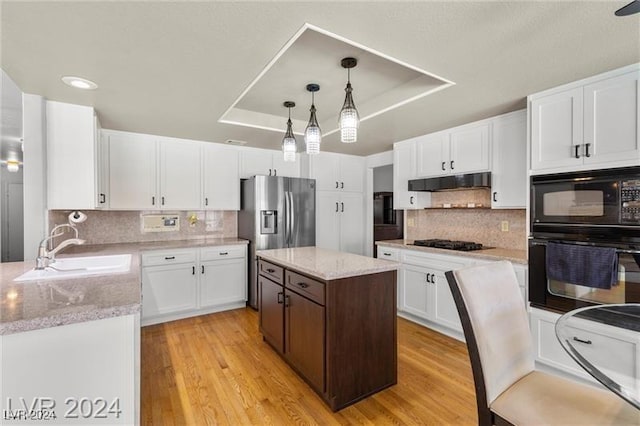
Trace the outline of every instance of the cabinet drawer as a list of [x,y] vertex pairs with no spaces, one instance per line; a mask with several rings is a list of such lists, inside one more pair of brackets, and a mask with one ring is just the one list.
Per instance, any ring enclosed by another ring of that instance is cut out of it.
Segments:
[[302,295],[305,296],[319,304],[324,305],[324,285],[322,282],[316,281],[307,277],[291,271],[286,271],[286,277],[285,284],[286,288],[293,290]]
[[283,283],[284,272],[283,268],[274,264],[265,261],[261,259],[258,262],[258,268],[259,274],[269,278],[278,283],[281,284]]
[[235,245],[231,246],[221,246],[202,248],[200,253],[202,261],[222,259],[233,258],[241,258],[245,256],[246,250],[246,246],[242,245]]
[[182,249],[180,250],[146,252],[142,254],[142,266],[151,266],[185,263],[194,263],[196,260],[196,249]]
[[377,253],[377,257],[381,259],[383,259],[395,261],[400,261],[400,257],[399,252],[397,249],[390,248],[382,246],[378,246]]

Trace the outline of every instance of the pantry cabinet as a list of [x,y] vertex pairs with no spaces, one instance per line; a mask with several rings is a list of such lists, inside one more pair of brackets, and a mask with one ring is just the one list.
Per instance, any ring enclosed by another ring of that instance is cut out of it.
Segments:
[[247,258],[245,245],[230,245],[207,247],[149,251],[142,254],[142,325],[147,325],[245,306],[247,291]]
[[106,203],[105,184],[103,180],[101,143],[100,142],[100,125],[94,109],[90,107],[52,101],[46,101],[47,167],[47,209],[99,209],[104,207]]
[[638,64],[532,95],[528,96],[531,125],[531,170],[535,173],[545,173],[636,165],[640,164],[640,143],[638,138],[640,118],[640,111],[638,103],[640,96],[639,80],[640,72]]
[[364,212],[362,193],[342,193],[334,191],[317,191],[316,196],[316,243],[317,247],[359,254],[363,254],[364,226],[363,216]]

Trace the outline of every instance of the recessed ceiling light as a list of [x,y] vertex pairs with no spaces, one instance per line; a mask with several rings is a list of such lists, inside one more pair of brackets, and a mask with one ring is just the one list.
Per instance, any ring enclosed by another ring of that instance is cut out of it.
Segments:
[[98,85],[92,81],[80,77],[72,76],[63,76],[62,81],[66,84],[72,87],[87,90],[94,90],[98,88]]

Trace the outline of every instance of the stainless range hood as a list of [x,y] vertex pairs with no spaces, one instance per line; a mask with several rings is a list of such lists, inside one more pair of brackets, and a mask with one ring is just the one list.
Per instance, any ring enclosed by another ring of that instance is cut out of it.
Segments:
[[408,183],[408,191],[440,191],[464,189],[487,188],[491,187],[491,172],[483,172],[481,173],[475,173],[429,178],[410,180]]

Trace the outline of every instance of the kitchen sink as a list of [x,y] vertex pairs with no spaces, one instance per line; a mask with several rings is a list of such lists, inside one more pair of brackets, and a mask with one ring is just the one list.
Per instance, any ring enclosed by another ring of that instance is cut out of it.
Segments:
[[74,278],[95,275],[103,275],[128,272],[131,264],[131,254],[125,254],[123,255],[118,255],[96,256],[84,257],[62,258],[56,259],[54,263],[42,270],[33,269],[16,278],[14,281],[48,280],[67,278]]

